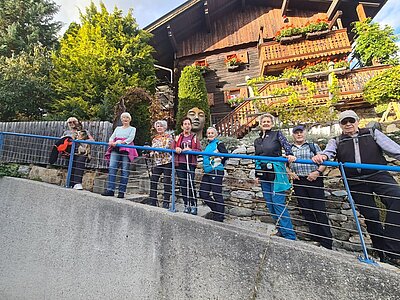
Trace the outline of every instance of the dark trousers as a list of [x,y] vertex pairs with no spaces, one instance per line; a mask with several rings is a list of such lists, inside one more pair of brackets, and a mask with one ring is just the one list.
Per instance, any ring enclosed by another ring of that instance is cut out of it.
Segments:
[[82,182],[83,174],[84,174],[87,157],[82,155],[74,155],[71,173],[70,182],[70,186],[72,187],[76,184],[81,184]]
[[197,207],[197,201],[194,194],[195,188],[194,182],[195,174],[195,170],[196,166],[194,165],[189,164],[189,170],[186,168],[188,168],[186,163],[179,163],[178,167],[177,168],[177,175],[179,179],[180,188],[184,203],[185,206],[190,206]]
[[[349,178],[348,180],[352,196],[360,212],[365,218],[367,229],[371,237],[374,248],[385,251],[391,252],[396,254],[387,254],[391,257],[396,258],[400,258],[400,188],[394,178],[387,172],[379,172],[360,180]],[[381,199],[382,203],[386,206],[387,211],[384,229],[381,223],[379,209],[377,209],[373,193],[377,194]]]
[[160,165],[152,167],[152,174],[150,180],[150,195],[151,205],[156,206],[157,204],[157,187],[161,174],[163,174],[164,194],[163,208],[169,208],[169,204],[171,195],[171,173],[172,167],[171,162],[167,164]]
[[332,249],[332,236],[328,219],[326,212],[326,205],[325,200],[323,178],[319,177],[314,181],[308,181],[306,177],[300,177],[300,180],[294,180],[294,191],[303,216],[307,222],[312,239],[320,243],[324,248]]
[[[212,220],[223,222],[224,218],[224,200],[222,194],[222,183],[224,174],[224,170],[217,170],[210,173],[204,173],[200,186],[200,198],[203,199],[206,204],[211,208],[213,215]],[[210,196],[212,191],[212,197]]]

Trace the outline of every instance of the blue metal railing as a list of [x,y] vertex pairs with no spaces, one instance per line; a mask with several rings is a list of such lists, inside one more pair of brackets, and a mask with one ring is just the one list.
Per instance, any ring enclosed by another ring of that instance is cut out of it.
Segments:
[[[359,260],[365,263],[372,264],[376,264],[376,262],[368,256],[367,248],[365,242],[357,213],[355,204],[351,194],[347,178],[344,169],[346,168],[369,169],[381,171],[387,171],[400,172],[400,167],[398,166],[377,165],[371,164],[345,163],[329,161],[324,161],[322,165],[333,167],[338,167],[341,173],[344,185],[347,192],[347,196],[350,204],[360,240],[364,257],[359,257]],[[171,205],[168,211],[176,212],[175,187],[175,150],[162,148],[155,148],[147,146],[117,145],[117,147],[132,148],[139,150],[162,152],[172,154],[171,195]],[[190,151],[185,151],[185,154],[200,156],[214,156],[228,158],[232,158],[247,159],[265,161],[287,162],[288,160],[283,157],[271,157],[251,155],[208,152]],[[82,143],[87,144],[108,147],[108,143],[85,140],[72,140],[71,152],[68,164],[68,168],[66,186],[69,187],[76,144]],[[14,136],[35,138],[42,139],[59,140],[59,137],[44,136],[9,132],[0,132],[0,158],[4,147],[4,136]],[[312,160],[297,159],[294,163],[309,164],[315,164]]]

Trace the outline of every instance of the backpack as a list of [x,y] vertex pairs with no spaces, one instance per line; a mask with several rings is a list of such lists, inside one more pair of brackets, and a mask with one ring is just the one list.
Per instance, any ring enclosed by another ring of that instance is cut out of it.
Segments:
[[309,147],[311,152],[315,155],[317,154],[317,152],[316,148],[315,143],[311,142],[312,143],[308,143]]

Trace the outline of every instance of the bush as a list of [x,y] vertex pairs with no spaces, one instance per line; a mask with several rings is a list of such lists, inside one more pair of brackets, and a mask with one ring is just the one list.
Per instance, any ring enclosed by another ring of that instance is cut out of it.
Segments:
[[205,81],[203,77],[197,67],[193,66],[187,66],[183,69],[178,85],[179,85],[178,92],[178,110],[176,118],[176,129],[177,133],[181,132],[181,129],[180,125],[181,121],[186,115],[189,110],[194,107],[198,107],[204,111],[206,117],[204,129],[204,133],[210,122],[210,109],[208,103],[208,99]]
[[0,177],[8,176],[11,177],[21,177],[21,175],[18,171],[19,167],[19,165],[15,164],[0,164]]

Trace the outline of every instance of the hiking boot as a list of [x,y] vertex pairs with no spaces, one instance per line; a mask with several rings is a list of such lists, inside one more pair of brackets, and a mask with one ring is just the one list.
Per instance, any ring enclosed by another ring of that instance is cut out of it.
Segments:
[[75,184],[73,188],[74,189],[79,190],[83,190],[82,184]]
[[123,192],[119,192],[117,198],[124,198],[125,197]]
[[191,213],[191,208],[189,206],[185,206],[184,211],[182,212],[187,213]]
[[190,213],[193,215],[197,215],[197,207],[191,207],[191,209]]
[[114,196],[114,191],[107,190],[105,191],[100,195],[105,196]]

